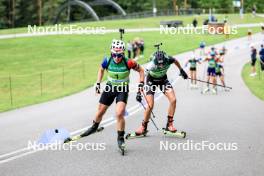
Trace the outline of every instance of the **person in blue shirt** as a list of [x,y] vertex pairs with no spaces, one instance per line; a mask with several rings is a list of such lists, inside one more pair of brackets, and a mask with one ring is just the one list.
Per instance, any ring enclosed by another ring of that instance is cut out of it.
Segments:
[[261,48],[259,52],[260,59],[261,71],[264,71],[264,46],[262,43]]

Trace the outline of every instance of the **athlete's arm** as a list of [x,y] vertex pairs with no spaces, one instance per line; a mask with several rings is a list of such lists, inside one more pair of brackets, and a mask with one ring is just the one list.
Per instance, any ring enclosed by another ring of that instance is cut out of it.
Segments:
[[177,59],[170,56],[169,57],[169,61],[170,63],[174,63],[178,68],[180,70],[180,74],[184,79],[188,79],[188,75],[187,74],[181,66]]
[[143,83],[144,81],[144,70],[142,66],[141,66],[135,61],[131,59],[129,59],[127,63],[127,64],[130,70],[131,69],[132,69],[138,72],[139,72],[140,77],[140,81],[138,82]]
[[107,69],[108,63],[108,59],[105,57],[102,62],[98,70],[97,79],[97,83],[101,83],[102,79],[103,78],[105,69]]
[[206,58],[202,61],[204,62],[209,61],[209,58]]
[[100,66],[98,72],[97,79],[97,83],[101,83],[102,79],[103,78],[105,69]]
[[169,56],[169,61],[170,63],[174,63],[178,68],[180,70],[183,68],[181,66],[177,59],[171,56]]

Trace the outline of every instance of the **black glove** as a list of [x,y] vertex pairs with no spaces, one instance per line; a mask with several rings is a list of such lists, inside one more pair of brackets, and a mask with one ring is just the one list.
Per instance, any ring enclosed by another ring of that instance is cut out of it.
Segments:
[[188,79],[188,76],[186,72],[182,69],[180,69],[180,74],[184,79]]
[[138,91],[143,91],[144,83],[145,82],[140,82],[138,85]]
[[100,94],[100,83],[96,83],[96,87],[95,87],[97,95],[98,94]]
[[142,101],[142,96],[140,92],[138,92],[136,98],[137,101],[140,102]]

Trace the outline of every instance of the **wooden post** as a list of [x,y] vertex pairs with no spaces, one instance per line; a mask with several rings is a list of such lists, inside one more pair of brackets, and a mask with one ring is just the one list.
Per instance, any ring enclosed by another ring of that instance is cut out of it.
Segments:
[[186,11],[187,8],[187,0],[184,0],[184,7]]
[[43,75],[44,74],[40,73],[40,89],[41,97],[43,94]]
[[15,0],[12,0],[12,28],[16,27],[15,26],[15,18],[16,14],[15,5],[16,4]]
[[10,101],[12,107],[13,105],[13,97],[12,84],[12,79],[10,74],[9,76],[9,83],[10,97]]
[[83,59],[82,64],[83,77],[85,80],[85,74],[86,72],[85,67],[85,63]]
[[37,0],[37,5],[38,9],[37,7],[38,11],[38,25],[41,26],[42,24],[42,0]]
[[64,73],[65,75],[64,71],[65,73],[64,67],[63,65],[62,72],[62,86],[64,89],[64,83],[65,85],[64,80],[64,75],[65,77]]

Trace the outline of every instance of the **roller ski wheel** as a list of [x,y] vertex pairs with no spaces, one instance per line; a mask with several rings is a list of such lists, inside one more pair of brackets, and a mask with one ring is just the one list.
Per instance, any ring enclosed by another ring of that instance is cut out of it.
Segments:
[[[78,135],[76,135],[68,138],[64,140],[64,143],[68,143],[74,141],[76,141],[84,137],[90,136],[89,135],[85,136],[83,136],[80,134]],[[99,127],[96,131],[90,134],[91,135],[92,134],[103,131],[104,129],[104,127]]]
[[119,150],[122,156],[124,156],[125,155],[126,147],[125,143],[121,143],[123,144],[118,145]]
[[166,136],[173,137],[184,138],[182,139],[186,138],[186,134],[187,136],[186,132],[183,131],[179,132],[181,131],[172,132],[168,130],[165,128],[161,129],[163,130],[163,134]]
[[124,137],[118,137],[117,141],[118,147],[119,150],[122,156],[126,155],[125,154],[125,149],[126,147]]
[[146,137],[148,132],[147,130],[145,133],[141,134],[136,134],[136,132],[128,133],[125,138],[126,138],[126,140],[138,138]]
[[212,87],[211,92],[213,95],[217,95],[217,89],[213,88]]

